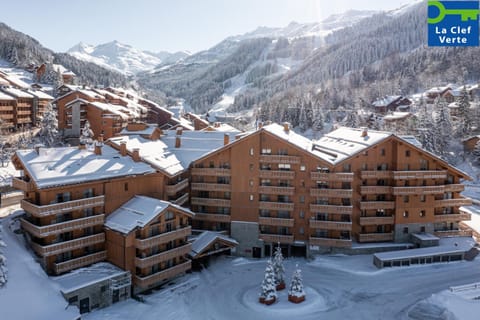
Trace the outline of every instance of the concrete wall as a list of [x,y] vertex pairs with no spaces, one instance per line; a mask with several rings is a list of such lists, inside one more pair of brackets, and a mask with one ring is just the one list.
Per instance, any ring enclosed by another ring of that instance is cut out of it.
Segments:
[[252,257],[253,251],[253,247],[257,247],[261,248],[261,256],[264,256],[264,242],[259,240],[259,227],[258,223],[235,221],[231,221],[231,237],[238,241],[239,245],[237,246],[235,251],[232,250],[232,254],[240,256]]
[[[410,234],[413,233],[421,233],[421,228],[425,226],[425,230],[424,232],[433,234],[434,232],[434,224],[432,223],[428,223],[427,221],[424,223],[420,223],[400,224],[396,224],[395,226],[394,239],[395,242],[409,242],[411,241]],[[404,228],[407,227],[408,229],[408,233],[404,233]]]

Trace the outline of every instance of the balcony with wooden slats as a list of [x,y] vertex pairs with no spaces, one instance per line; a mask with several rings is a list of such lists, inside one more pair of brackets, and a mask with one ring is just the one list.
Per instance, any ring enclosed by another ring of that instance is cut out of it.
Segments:
[[311,245],[325,247],[341,247],[339,248],[351,247],[352,243],[352,239],[338,239],[334,238],[314,237],[313,236],[309,238],[309,244]]
[[385,242],[392,241],[394,240],[394,236],[393,232],[389,232],[391,233],[362,233],[358,235],[358,241],[361,242]]
[[469,198],[456,198],[454,199],[449,199],[435,200],[434,204],[435,208],[444,207],[454,207],[467,206],[472,204],[472,200]]
[[76,219],[44,226],[39,226],[32,223],[22,218],[21,219],[21,224],[22,228],[32,235],[39,238],[50,236],[81,229],[91,227],[98,225],[103,225],[104,221],[104,214],[100,214],[102,215],[98,215],[82,218]]
[[54,263],[55,274],[59,274],[82,267],[106,260],[107,258],[107,251],[101,251],[95,253],[84,256],[59,263]]
[[300,164],[300,159],[302,159],[298,156],[280,155],[260,155],[260,157],[259,161],[262,163],[273,163],[292,164]]
[[310,191],[310,196],[315,197],[319,197],[338,198],[351,198],[353,193],[353,189],[339,189],[319,188],[311,188]]
[[21,190],[25,192],[31,192],[35,190],[35,186],[33,182],[34,181],[26,181],[20,177],[14,177],[12,180],[12,187],[16,189]]
[[164,281],[175,277],[186,272],[191,269],[191,261],[189,260],[185,262],[153,274],[148,276],[143,277],[136,275],[134,277],[134,281],[135,285],[141,288],[147,288],[156,284],[158,284]]
[[352,182],[354,178],[354,174],[349,172],[342,173],[338,173],[332,172],[334,173],[328,173],[314,171],[310,173],[310,178],[313,180],[329,181],[348,182]]
[[295,178],[295,172],[293,171],[279,170],[260,170],[259,175],[260,179],[274,179],[291,180]]
[[421,170],[419,171],[394,171],[393,174],[393,178],[396,179],[400,180],[417,179],[446,179],[447,177],[447,171],[445,170]]
[[186,193],[184,194],[178,198],[172,201],[173,203],[181,206],[185,204],[188,201],[189,197],[189,193]]
[[361,171],[361,179],[390,179],[394,176],[393,175],[392,171],[382,170],[378,170],[374,171]]
[[182,256],[186,256],[191,250],[192,244],[188,244],[163,252],[144,258],[135,257],[135,266],[139,268],[146,268],[159,263],[167,261],[176,257]]
[[231,205],[231,201],[227,199],[204,198],[195,197],[191,197],[191,204],[194,205],[208,206],[219,207],[230,207]]
[[258,192],[262,194],[284,195],[294,195],[295,191],[295,188],[293,187],[270,186],[269,186],[259,186]]
[[172,196],[176,194],[182,190],[188,187],[189,180],[187,179],[183,179],[183,180],[175,184],[171,185],[168,185],[164,188],[166,188],[166,192],[168,196]]
[[192,168],[191,173],[192,176],[230,176],[231,174],[231,169],[221,168]]
[[195,213],[195,215],[192,220],[206,221],[215,222],[220,222],[227,223],[231,222],[231,216],[226,214],[222,214],[204,213]]
[[283,218],[265,217],[259,217],[258,221],[260,225],[276,226],[283,227],[293,227],[294,225],[294,219]]
[[440,194],[444,193],[444,187],[443,185],[441,186],[423,186],[401,187],[393,187],[393,195],[419,195],[436,194]]
[[393,225],[394,223],[394,216],[376,216],[374,217],[360,217],[360,221],[359,222],[361,226],[376,225]]
[[395,209],[395,202],[393,201],[361,201],[360,204],[360,208],[361,210],[378,209]]
[[31,245],[34,251],[41,256],[47,256],[56,255],[61,253],[70,251],[91,246],[96,244],[105,242],[105,235],[103,232],[98,234],[87,236],[71,240],[43,246],[34,242],[31,242]]
[[191,227],[190,226],[181,228],[168,232],[162,233],[155,236],[149,237],[144,239],[136,238],[134,242],[136,247],[141,250],[149,248],[156,245],[160,245],[177,239],[181,239],[191,235]]
[[294,203],[277,202],[263,201],[259,201],[259,209],[268,210],[276,210],[289,211],[293,211],[294,209]]
[[229,184],[209,183],[192,183],[191,186],[191,190],[206,191],[211,191],[230,192],[231,190],[231,185]]
[[293,235],[289,235],[269,234],[263,234],[263,233],[259,235],[259,238],[265,242],[270,243],[279,243],[290,244],[294,242],[294,237]]
[[310,205],[310,211],[315,212],[329,213],[336,214],[342,214],[351,215],[353,210],[353,206],[332,205],[311,204]]
[[444,191],[447,192],[460,192],[464,191],[465,187],[463,184],[446,184],[444,187]]
[[70,201],[53,204],[45,205],[37,205],[22,199],[21,204],[22,209],[28,212],[34,216],[39,217],[57,214],[83,209],[96,207],[100,206],[104,206],[105,200],[103,195],[99,196],[93,197]]
[[467,221],[471,220],[471,215],[468,213],[461,213],[459,214],[436,214],[434,217],[434,222],[437,223],[448,222],[452,222]]
[[362,195],[377,194],[391,194],[392,192],[392,187],[390,186],[361,186],[360,189],[360,191]]
[[310,221],[309,219],[309,224],[310,228],[317,229],[334,230],[347,231],[351,231],[352,227],[352,222],[333,221],[323,220],[319,220],[311,219]]

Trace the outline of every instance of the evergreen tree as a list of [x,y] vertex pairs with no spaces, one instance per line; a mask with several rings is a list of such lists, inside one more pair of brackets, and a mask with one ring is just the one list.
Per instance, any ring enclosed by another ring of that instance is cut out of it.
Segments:
[[266,302],[271,302],[276,300],[277,296],[275,282],[275,276],[271,260],[268,260],[265,272],[264,280],[262,282],[261,286],[260,301],[264,300]]
[[457,135],[460,137],[464,137],[470,134],[471,132],[474,119],[473,118],[470,109],[470,99],[467,91],[465,85],[462,90],[460,99],[459,103],[458,114],[460,122],[457,128]]
[[273,268],[275,276],[275,284],[278,290],[279,290],[283,289],[285,284],[284,279],[285,269],[284,271],[283,260],[284,260],[279,243],[275,250],[273,261]]
[[472,154],[476,157],[477,161],[480,161],[480,139],[476,144],[473,150],[472,149]]
[[81,144],[90,145],[93,143],[93,138],[94,134],[90,127],[89,121],[87,120],[86,119],[84,126],[81,131],[80,138],[79,136],[79,141]]
[[356,110],[347,110],[346,113],[346,115],[342,122],[342,125],[352,128],[357,128],[359,125],[359,118],[357,113]]
[[293,274],[290,286],[289,293],[288,291],[289,296],[292,296],[297,298],[304,297],[305,297],[305,292],[303,286],[303,280],[301,275],[301,271],[296,264],[296,268]]
[[431,152],[435,152],[436,149],[435,134],[432,129],[434,125],[433,120],[431,113],[427,112],[427,107],[424,103],[424,105],[420,106],[420,111],[418,115],[417,137],[423,148]]
[[48,104],[46,109],[41,119],[41,129],[39,133],[39,137],[41,138],[43,144],[48,147],[52,147],[58,144],[59,142],[58,123],[56,113],[53,109],[52,105]]
[[444,98],[438,98],[435,103],[438,114],[435,120],[434,125],[433,131],[436,138],[435,148],[435,152],[440,155],[446,155],[448,147],[451,140],[453,131],[450,116],[450,112],[447,106]]

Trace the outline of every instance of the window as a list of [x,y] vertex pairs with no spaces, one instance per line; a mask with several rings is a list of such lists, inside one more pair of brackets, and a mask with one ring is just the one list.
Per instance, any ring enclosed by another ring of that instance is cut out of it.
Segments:
[[426,202],[426,196],[424,195],[420,195],[420,202]]
[[366,163],[362,163],[361,168],[361,170],[368,170],[368,164]]
[[328,182],[324,181],[316,181],[317,187],[318,188],[323,189],[327,189],[328,187]]
[[254,149],[252,148],[250,148],[250,155],[253,156],[254,154]]
[[271,186],[271,180],[267,179],[262,179],[260,183],[261,186]]
[[254,170],[254,165],[252,164],[249,165],[249,170],[252,171]]
[[69,298],[68,299],[68,303],[70,304],[74,303],[78,301],[78,296],[74,296]]
[[288,195],[278,195],[277,197],[277,201],[280,202],[284,203],[288,203],[290,202],[289,197]]
[[300,171],[306,171],[306,166],[304,165],[300,165]]
[[254,185],[254,182],[251,178],[249,181],[250,188],[251,187],[255,186]]
[[105,285],[101,286],[101,292],[105,292],[107,287],[108,286]]
[[214,161],[210,161],[209,164],[209,168],[214,168],[215,166]]
[[424,159],[420,159],[420,170],[428,170],[428,161]]
[[278,164],[279,171],[280,170],[285,171],[289,171],[291,169],[291,165],[289,164],[283,164],[282,163]]
[[250,201],[253,201],[254,200],[254,196],[251,194],[249,197]]
[[261,154],[266,155],[271,154],[272,150],[271,152],[271,148],[262,148],[261,153]]
[[420,228],[420,232],[425,233],[425,226],[423,226]]
[[301,227],[299,229],[299,234],[303,235],[304,233],[304,229],[305,228]]
[[352,187],[351,188],[351,183],[349,182],[342,182],[342,189],[351,189]]
[[408,218],[409,214],[408,211],[404,211],[403,213],[403,217]]
[[127,182],[125,183],[124,184],[124,191],[128,191],[128,182]]
[[306,202],[305,201],[305,196],[301,195],[299,198],[299,202],[302,203]]
[[83,192],[83,197],[85,198],[89,198],[94,196],[94,193],[92,188],[87,188],[89,189],[85,189]]
[[285,211],[279,210],[278,213],[278,218],[290,219],[290,215],[289,211]]
[[405,171],[409,171],[410,169],[410,164],[405,164],[404,169]]
[[173,212],[169,211],[168,210],[165,214],[165,221],[171,220],[174,219],[174,215]]
[[299,216],[299,217],[303,219],[304,217],[305,219],[305,212],[304,211],[300,211]]
[[388,170],[388,164],[384,163],[377,165],[377,170],[381,171],[385,171]]
[[260,216],[265,217],[269,217],[270,215],[270,211],[265,209],[260,209],[260,213],[259,211]]
[[351,170],[351,165],[347,163],[343,165],[343,171],[346,172],[350,172]]
[[426,213],[425,210],[421,210],[420,213],[420,217],[425,217]]
[[381,156],[385,156],[385,150],[383,147],[380,151]]
[[278,150],[277,154],[280,155],[288,155],[288,150],[286,149],[278,149]]
[[261,166],[261,170],[271,170],[271,166],[270,164],[266,164],[262,163]]
[[404,203],[408,203],[409,201],[409,196],[403,196],[403,201]]
[[405,156],[408,157],[410,157],[410,150],[406,150],[405,152]]
[[408,227],[404,227],[403,229],[403,233],[406,234],[410,233],[409,232],[409,231]]

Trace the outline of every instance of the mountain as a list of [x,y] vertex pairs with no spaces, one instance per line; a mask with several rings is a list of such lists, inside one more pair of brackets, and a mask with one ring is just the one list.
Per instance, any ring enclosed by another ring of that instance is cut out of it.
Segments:
[[184,52],[169,53],[167,52],[153,53],[146,51],[142,51],[129,45],[123,44],[117,41],[111,42],[94,46],[81,42],[68,50],[67,53],[81,60],[91,62],[106,68],[110,68],[116,71],[129,75],[144,71],[148,71],[158,65],[168,63],[174,63],[188,56],[188,53]]

